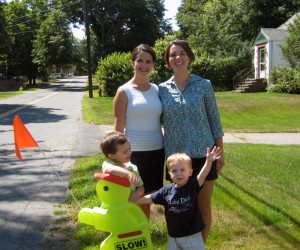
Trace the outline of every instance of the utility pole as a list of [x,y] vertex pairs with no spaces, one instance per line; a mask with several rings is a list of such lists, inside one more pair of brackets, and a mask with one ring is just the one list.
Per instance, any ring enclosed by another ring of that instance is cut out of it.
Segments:
[[88,78],[89,94],[89,98],[93,98],[93,92],[92,77],[92,73],[91,64],[92,66],[91,59],[91,53],[90,34],[90,30],[89,25],[90,27],[89,18],[89,11],[88,0],[83,0],[83,8],[84,12],[85,28],[86,37],[87,47],[87,54],[88,66],[87,64],[88,70]]

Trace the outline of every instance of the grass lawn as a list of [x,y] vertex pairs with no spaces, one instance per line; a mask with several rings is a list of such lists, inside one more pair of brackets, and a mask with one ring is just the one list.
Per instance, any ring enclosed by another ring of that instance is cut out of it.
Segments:
[[296,95],[272,93],[241,93],[221,92],[217,92],[216,95],[218,105],[221,118],[222,126],[226,132],[264,132],[268,133],[275,132],[300,132],[300,95]]
[[[300,243],[300,187],[299,183],[300,175],[300,146],[290,145],[283,146],[259,144],[247,144],[225,143],[225,150],[226,165],[222,171],[214,189],[213,202],[213,225],[207,243],[207,249],[233,249],[299,249]],[[252,94],[243,94],[227,92],[221,92],[216,95],[224,131],[229,132],[300,132],[300,95],[258,93]],[[70,182],[70,188],[82,207],[90,208],[100,206],[101,203],[96,195],[95,189],[97,180],[93,177],[93,173],[98,172],[104,159],[102,153],[77,159],[72,172]],[[92,100],[86,95],[83,100],[83,116],[86,121],[96,124],[109,125],[113,124],[112,98],[98,97],[96,90]],[[77,227],[71,236],[78,240],[78,249],[98,249],[101,242],[108,234],[94,229],[94,227],[77,222],[77,216],[79,209],[76,202],[70,198],[70,219],[76,223]],[[165,249],[167,235],[162,206],[152,206],[150,225],[152,239],[155,250]]]
[[25,87],[27,88],[23,90],[10,91],[6,91],[0,92],[0,100],[8,98],[19,95],[23,93],[23,91],[36,91],[49,85],[53,82],[55,82],[55,80],[51,79],[53,80],[49,80],[49,82],[42,82],[39,80],[37,80],[37,84],[35,86]]
[[22,92],[17,91],[14,91],[10,92],[0,92],[0,100],[5,99],[18,95],[22,94]]
[[[207,244],[207,249],[271,249],[296,249],[300,244],[300,187],[299,183],[300,175],[300,146],[281,146],[273,145],[237,144],[231,143],[225,145],[226,164],[217,182],[213,197],[213,226]],[[73,169],[70,184],[73,193],[83,207],[91,208],[101,206],[95,190],[97,180],[93,177],[93,173],[98,172],[105,157],[101,154],[91,156],[78,159]],[[152,239],[155,249],[165,249],[167,235],[162,206],[152,206],[150,225]],[[108,234],[97,230],[92,226],[79,223],[73,236],[79,241],[79,249],[97,249],[102,241]],[[71,200],[73,208],[73,220],[75,220],[79,210],[75,201]]]
[[[225,132],[251,132],[264,133],[289,132],[300,132],[300,95],[296,95],[272,93],[243,93],[221,92],[217,92],[216,97],[220,113],[222,125]],[[83,100],[83,118],[90,123],[105,125],[113,125],[113,97],[99,97],[96,90],[94,93],[94,98],[90,98],[86,94]]]
[[300,187],[299,183],[300,173],[299,169],[300,163],[300,146],[286,146],[255,144],[226,144],[226,165],[217,183],[213,197],[213,204],[214,224],[209,238],[208,245],[211,249],[297,249],[300,245],[300,209],[299,205],[300,199]]

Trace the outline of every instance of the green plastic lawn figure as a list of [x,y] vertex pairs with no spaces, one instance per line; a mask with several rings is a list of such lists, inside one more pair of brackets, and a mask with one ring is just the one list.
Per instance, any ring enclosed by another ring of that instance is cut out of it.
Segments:
[[94,176],[99,179],[96,188],[97,194],[102,203],[100,207],[95,207],[92,209],[88,208],[84,208],[79,212],[78,217],[80,222],[94,226],[96,229],[112,233],[100,244],[100,250],[136,250],[140,249],[147,250],[153,250],[149,227],[147,218],[142,210],[136,204],[129,202],[130,188],[130,184],[127,178],[109,174],[95,173]]

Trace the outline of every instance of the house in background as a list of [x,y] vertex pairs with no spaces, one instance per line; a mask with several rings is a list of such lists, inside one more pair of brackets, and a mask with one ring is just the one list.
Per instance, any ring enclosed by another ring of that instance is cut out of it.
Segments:
[[288,25],[294,23],[294,20],[298,17],[300,17],[300,12],[291,17],[288,21],[281,25],[277,28],[261,28],[261,29],[255,41],[254,46],[254,67],[251,69],[246,69],[242,71],[234,77],[233,82],[233,91],[238,92],[258,92],[265,91],[267,86],[270,82],[270,75],[273,67],[278,65],[287,67],[291,66],[289,62],[283,57],[280,45],[284,43],[286,38],[289,34]]
[[288,25],[294,22],[294,21],[300,14],[299,13],[292,16],[288,21],[281,25],[277,28],[262,28],[255,41],[254,54],[254,63],[255,79],[266,79],[269,84],[270,75],[272,68],[278,65],[287,67],[291,66],[289,62],[283,57],[280,45],[284,43],[286,38],[289,34],[288,29]]

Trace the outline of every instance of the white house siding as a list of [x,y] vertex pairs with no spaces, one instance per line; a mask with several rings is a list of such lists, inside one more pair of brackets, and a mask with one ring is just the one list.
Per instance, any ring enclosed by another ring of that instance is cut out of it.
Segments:
[[278,65],[280,65],[286,67],[291,67],[290,63],[283,57],[282,52],[280,45],[284,43],[283,42],[273,41],[275,42],[271,42],[271,50],[272,50],[270,54],[272,57],[270,59],[270,68],[272,68]]

